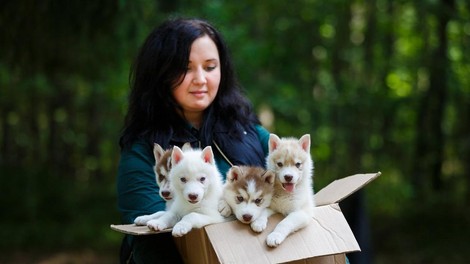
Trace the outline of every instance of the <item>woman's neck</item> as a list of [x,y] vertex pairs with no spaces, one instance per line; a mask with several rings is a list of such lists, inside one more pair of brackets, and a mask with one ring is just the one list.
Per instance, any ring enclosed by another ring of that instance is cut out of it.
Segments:
[[195,122],[188,120],[189,123],[195,128],[199,130],[200,126],[201,126],[201,122]]
[[200,113],[181,113],[182,117],[192,126],[197,129],[198,129],[201,127],[202,123],[203,115]]

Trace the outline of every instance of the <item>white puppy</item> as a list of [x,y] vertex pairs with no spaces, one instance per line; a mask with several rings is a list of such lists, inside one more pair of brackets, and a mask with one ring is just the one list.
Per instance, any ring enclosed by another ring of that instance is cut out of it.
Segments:
[[218,213],[218,203],[222,196],[223,189],[221,176],[215,164],[214,156],[210,146],[206,147],[203,151],[190,149],[183,152],[180,148],[175,146],[173,149],[171,157],[172,168],[170,171],[170,181],[171,187],[174,192],[173,202],[170,207],[160,218],[148,221],[147,225],[150,229],[157,230],[162,230],[173,227],[172,236],[181,236],[186,234],[194,228],[200,228],[209,224],[221,222],[225,219]]
[[291,138],[286,138],[280,139],[276,134],[271,134],[269,140],[269,153],[267,159],[267,168],[275,172],[276,176],[274,188],[274,195],[270,207],[271,209],[286,216],[267,237],[267,245],[271,247],[275,247],[281,244],[288,235],[306,226],[309,222],[313,215],[313,208],[315,207],[313,187],[313,163],[310,153],[310,135],[306,134],[299,139]]
[[[156,182],[159,188],[159,194],[166,202],[166,210],[170,207],[173,200],[173,191],[171,187],[169,175],[172,166],[171,163],[171,158],[172,148],[165,150],[158,144],[154,142],[154,147],[153,151],[155,160],[155,164],[154,169],[155,174]],[[164,211],[159,211],[150,215],[145,215],[137,217],[133,222],[137,225],[146,225],[149,220],[156,219],[163,215]],[[185,143],[182,148],[184,152],[184,150],[192,149],[190,143]]]
[[273,188],[275,176],[273,172],[260,167],[250,166],[233,166],[227,173],[227,178],[224,187],[223,199],[219,202],[219,210],[223,216],[228,217],[233,213],[240,222],[250,225],[253,231],[257,232],[261,232],[266,228],[269,214],[267,207],[270,205],[274,190]]

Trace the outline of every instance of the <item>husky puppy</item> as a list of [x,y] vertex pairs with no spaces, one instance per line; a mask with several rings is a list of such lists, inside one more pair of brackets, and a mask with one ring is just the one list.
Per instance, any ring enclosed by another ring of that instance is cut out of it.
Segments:
[[167,203],[171,201],[173,197],[173,193],[170,187],[169,174],[171,167],[171,156],[172,148],[165,150],[158,144],[156,142],[154,145],[154,154],[156,162],[154,168],[156,179],[157,184],[159,187],[159,194]]
[[[169,205],[173,198],[173,191],[171,187],[169,176],[170,171],[172,166],[171,162],[171,158],[172,148],[165,150],[158,144],[156,142],[154,145],[154,153],[156,164],[154,167],[157,185],[159,186],[159,194],[167,203],[167,209]],[[183,151],[192,149],[190,143],[185,143],[182,147]]]
[[270,204],[274,189],[273,190],[275,176],[273,172],[260,167],[250,166],[233,166],[227,173],[227,177],[224,186],[223,198],[219,203],[219,210],[223,216],[228,217],[233,213],[240,222],[250,225],[253,231],[257,232],[261,232],[266,228],[269,214],[267,208]]
[[267,158],[267,168],[275,172],[274,195],[270,207],[274,211],[283,214],[285,217],[266,238],[267,245],[271,247],[275,247],[281,244],[288,235],[306,226],[309,222],[313,215],[313,210],[315,206],[313,187],[313,162],[310,153],[310,135],[306,134],[299,139],[293,138],[284,138],[280,139],[277,135],[271,134],[269,140],[269,152]]
[[172,151],[171,158],[172,169],[170,171],[170,186],[174,193],[173,203],[163,215],[157,219],[153,219],[147,222],[147,226],[151,229],[158,231],[173,227],[172,236],[181,236],[186,234],[194,228],[200,228],[206,225],[214,223],[222,222],[224,219],[218,211],[218,203],[222,196],[223,187],[222,178],[215,164],[214,155],[210,146],[207,147],[202,150],[196,149],[190,149],[183,151],[179,147],[175,146]]
[[[155,160],[155,164],[154,169],[155,174],[156,182],[159,188],[159,194],[166,202],[166,210],[170,207],[173,197],[173,192],[170,185],[169,174],[171,167],[171,158],[172,148],[165,150],[157,143],[154,143],[154,147],[153,151]],[[164,211],[160,211],[150,215],[138,216],[133,222],[138,225],[145,225],[149,220],[158,218],[162,215]],[[191,145],[188,143],[183,144],[183,150],[187,149],[191,149]]]

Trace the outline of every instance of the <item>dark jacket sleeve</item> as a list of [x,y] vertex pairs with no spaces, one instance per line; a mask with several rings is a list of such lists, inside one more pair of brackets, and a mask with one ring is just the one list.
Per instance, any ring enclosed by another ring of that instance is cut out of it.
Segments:
[[159,195],[153,168],[155,161],[151,147],[143,141],[138,141],[129,148],[122,150],[118,168],[117,185],[117,192],[118,208],[121,214],[123,224],[131,224],[137,216],[154,213],[165,209],[165,201]]

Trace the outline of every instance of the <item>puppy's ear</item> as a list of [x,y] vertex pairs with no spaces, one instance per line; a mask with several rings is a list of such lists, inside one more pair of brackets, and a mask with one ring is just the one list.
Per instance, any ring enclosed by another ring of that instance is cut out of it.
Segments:
[[264,173],[263,177],[266,183],[271,184],[269,185],[274,185],[275,177],[275,173],[273,171],[269,170],[268,170]]
[[237,166],[232,166],[234,167],[231,167],[227,174],[227,180],[229,180],[231,182],[237,181],[239,178],[242,172],[241,173],[241,168]]
[[268,145],[269,145],[269,153],[273,152],[278,146],[280,142],[280,138],[276,135],[274,134],[270,134]]
[[202,158],[204,162],[212,164],[215,164],[214,156],[212,150],[211,146],[208,146],[204,148],[202,152]]
[[174,146],[172,151],[171,158],[171,164],[174,166],[178,164],[184,157],[183,151],[180,148],[176,146]]
[[182,147],[183,152],[184,151],[191,150],[192,148],[190,142],[186,142]]
[[310,153],[310,145],[311,143],[310,136],[309,134],[305,134],[298,140],[299,144],[305,152]]
[[161,159],[165,151],[163,149],[158,143],[154,143],[154,147],[153,149],[154,157],[157,164]]

